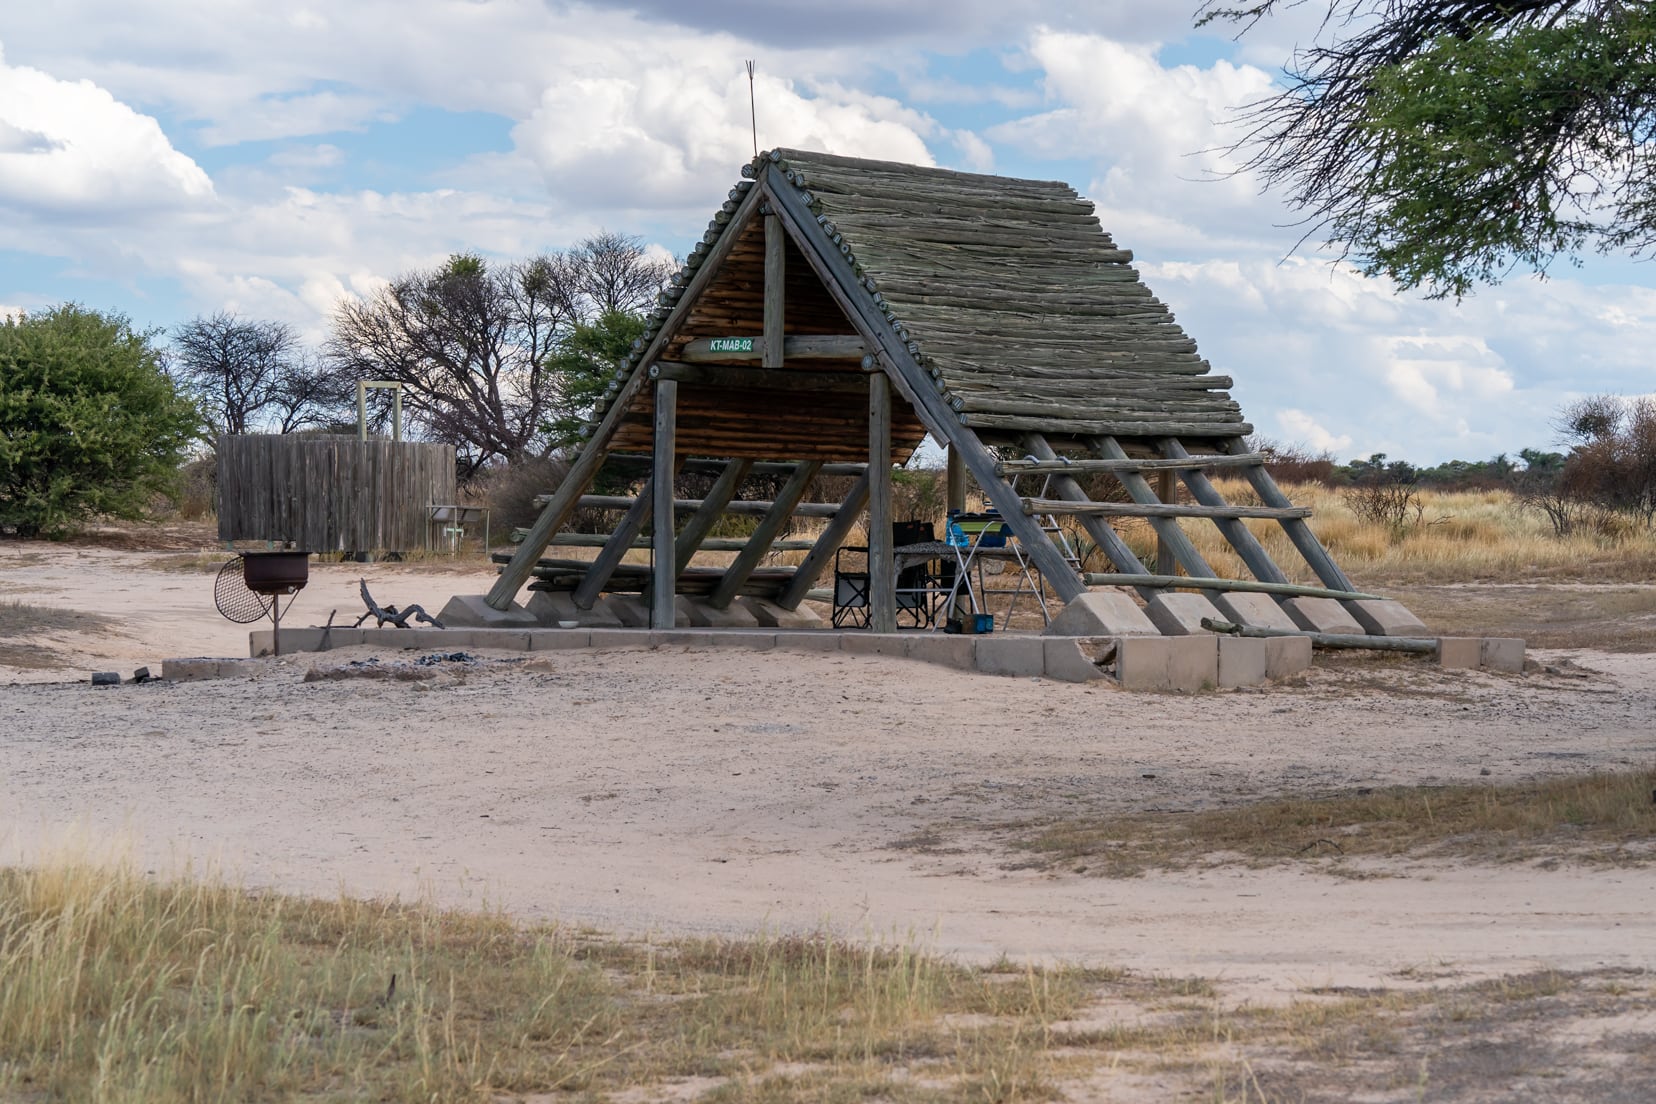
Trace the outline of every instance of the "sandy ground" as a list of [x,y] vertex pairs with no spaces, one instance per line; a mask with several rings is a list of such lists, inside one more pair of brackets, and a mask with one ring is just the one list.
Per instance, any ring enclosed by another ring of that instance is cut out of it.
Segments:
[[[1318,667],[1302,685],[1183,697],[970,675],[885,658],[675,649],[486,656],[425,681],[302,681],[308,667],[366,658],[359,650],[265,661],[250,679],[92,689],[85,673],[199,654],[246,655],[246,633],[213,612],[210,573],[165,569],[162,553],[0,543],[0,598],[107,613],[117,624],[107,634],[41,634],[59,667],[0,669],[0,859],[36,856],[64,837],[127,841],[153,870],[212,861],[250,883],[304,891],[412,895],[631,932],[744,932],[829,927],[849,934],[909,938],[978,960],[1004,954],[1217,978],[1236,997],[1271,1000],[1313,987],[1408,984],[1408,978],[1476,978],[1537,968],[1650,967],[1656,954],[1656,878],[1644,867],[1416,864],[1373,878],[1336,877],[1312,860],[1265,870],[1229,866],[1121,880],[1024,869],[987,826],[1091,811],[1197,809],[1277,795],[1400,782],[1501,781],[1656,761],[1656,654],[1541,653],[1545,662],[1575,661],[1590,676],[1447,674],[1421,664]],[[384,565],[317,568],[289,623],[355,619],[357,575],[366,572],[380,602],[441,604],[449,594],[482,590],[486,575]],[[940,827],[952,846],[920,853],[905,842]]]

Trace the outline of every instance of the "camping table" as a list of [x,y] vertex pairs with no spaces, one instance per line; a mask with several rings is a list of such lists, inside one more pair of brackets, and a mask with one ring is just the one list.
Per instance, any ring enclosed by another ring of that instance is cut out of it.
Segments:
[[[932,615],[927,621],[935,626],[936,608],[953,609],[963,590],[973,614],[986,612],[984,600],[990,594],[1011,595],[1003,627],[1008,627],[1019,595],[1032,594],[1040,606],[1044,621],[1049,620],[1038,568],[1033,565],[1013,541],[1001,546],[982,546],[976,540],[964,546],[936,540],[894,548],[895,573],[923,564],[931,565],[941,562],[953,562],[955,571],[945,587],[943,573],[935,569],[927,570],[927,586],[898,589],[899,602],[906,596],[915,601],[925,601]],[[1015,564],[1019,581],[1016,587],[990,587],[983,576],[983,562],[991,560]]]

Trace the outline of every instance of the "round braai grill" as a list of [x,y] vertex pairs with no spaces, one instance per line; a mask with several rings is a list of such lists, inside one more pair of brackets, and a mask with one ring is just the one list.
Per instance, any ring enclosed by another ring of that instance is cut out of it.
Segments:
[[292,597],[308,583],[308,553],[297,551],[275,551],[271,552],[245,552],[222,566],[215,581],[214,594],[216,606],[223,616],[237,624],[248,624],[269,616],[273,623],[273,652],[280,656],[280,619],[282,612],[282,598],[286,597],[290,607]]

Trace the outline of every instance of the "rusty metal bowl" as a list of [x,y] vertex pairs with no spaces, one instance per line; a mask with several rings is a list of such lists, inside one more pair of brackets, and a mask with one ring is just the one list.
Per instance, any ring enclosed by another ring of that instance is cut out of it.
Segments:
[[242,552],[243,579],[249,590],[259,594],[292,594],[305,587],[308,581],[309,552],[291,550],[261,552]]

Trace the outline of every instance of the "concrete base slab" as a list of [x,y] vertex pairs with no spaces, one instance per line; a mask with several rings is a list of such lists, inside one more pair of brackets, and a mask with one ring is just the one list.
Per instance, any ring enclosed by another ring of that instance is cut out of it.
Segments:
[[790,610],[768,600],[756,597],[740,597],[732,604],[741,606],[751,613],[760,627],[794,630],[818,628],[823,626],[822,618],[806,607]]
[[1510,673],[1522,673],[1524,668],[1525,642],[1519,638],[1483,638],[1480,643],[1480,663],[1484,668]]
[[961,670],[974,670],[976,661],[976,638],[969,636],[933,633],[914,633],[905,637],[905,654],[908,658]]
[[618,648],[647,648],[653,645],[649,631],[629,628],[621,629],[589,629],[590,647],[595,649]]
[[1214,688],[1218,683],[1218,640],[1212,633],[1177,637],[1143,638],[1122,638],[1118,643],[1117,678],[1123,688],[1131,690],[1166,690],[1193,692]]
[[1402,604],[1393,600],[1353,600],[1342,604],[1368,635],[1403,637],[1426,637],[1431,635],[1426,625]]
[[843,635],[840,650],[849,654],[886,656],[898,658],[906,657],[906,643],[902,634],[888,633],[851,632]]
[[663,645],[687,647],[712,647],[716,642],[712,632],[685,629],[651,631],[650,639],[651,645]]
[[438,617],[447,628],[532,628],[538,625],[535,616],[522,606],[514,602],[506,610],[498,610],[488,605],[484,595],[455,595],[443,608]]
[[1274,597],[1264,593],[1244,592],[1230,592],[1213,594],[1210,600],[1225,618],[1235,623],[1258,628],[1285,630],[1294,630],[1299,628]]
[[790,632],[778,632],[775,637],[777,649],[800,651],[841,651],[842,633],[829,631],[818,632],[806,631],[794,631]]
[[1264,639],[1229,636],[1222,636],[1217,639],[1217,685],[1222,688],[1233,688],[1256,685],[1266,680],[1269,666],[1268,640]]
[[533,591],[525,607],[536,619],[541,626],[550,628],[559,626],[560,622],[575,621],[578,628],[621,628],[622,624],[619,618],[599,600],[591,609],[583,609],[576,605],[571,594],[565,591]]
[[1094,637],[1134,635],[1159,635],[1159,631],[1131,596],[1120,590],[1099,590],[1086,593],[1069,602],[1044,630],[1046,636]]
[[1200,625],[1203,618],[1221,619],[1221,614],[1207,598],[1200,594],[1188,593],[1164,592],[1154,596],[1148,603],[1145,611],[1149,619],[1163,635],[1172,636],[1190,635],[1211,632]]
[[[642,597],[635,595],[611,594],[600,600],[595,606],[602,605],[626,628],[645,629],[651,628],[649,606]],[[675,628],[691,628],[687,599],[682,596],[675,596]]]
[[1337,600],[1328,598],[1294,597],[1283,601],[1282,606],[1300,630],[1333,634],[1363,635],[1366,631]]
[[1065,638],[1053,637],[1044,640],[1044,672],[1046,677],[1064,682],[1085,682],[1108,678],[1113,672],[1117,649],[1117,642],[1111,638]]
[[1300,674],[1311,667],[1313,659],[1313,645],[1308,637],[1274,637],[1263,640],[1266,645],[1267,659],[1266,678],[1278,679]]
[[591,646],[591,630],[578,628],[574,629],[545,630],[529,634],[529,646],[532,651],[585,649]]
[[1037,677],[1045,674],[1045,642],[1041,637],[1029,635],[1008,635],[994,634],[975,638],[975,660],[977,670],[982,673],[1013,677]]
[[260,669],[249,660],[239,659],[223,659],[203,657],[184,657],[162,660],[162,679],[175,682],[200,681],[249,676]]
[[711,628],[758,628],[761,624],[753,613],[738,600],[722,610],[705,601],[679,596],[677,600],[685,611],[692,626]]

